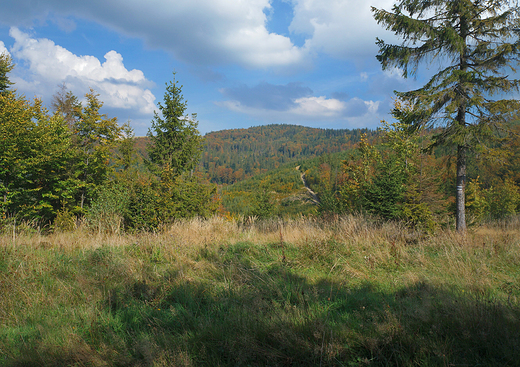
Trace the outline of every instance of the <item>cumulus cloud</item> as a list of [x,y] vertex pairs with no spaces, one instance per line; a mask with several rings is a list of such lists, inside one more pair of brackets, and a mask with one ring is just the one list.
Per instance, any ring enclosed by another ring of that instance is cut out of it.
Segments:
[[178,58],[190,63],[199,65],[236,64],[250,68],[282,67],[306,64],[310,56],[320,52],[343,59],[374,56],[376,51],[375,37],[385,35],[383,29],[377,25],[372,16],[370,6],[390,9],[394,0],[374,0],[368,3],[364,0],[292,0],[294,18],[291,22],[287,33],[302,35],[307,39],[303,47],[296,46],[289,37],[268,31],[269,15],[276,10],[271,4],[273,0],[150,0],[145,2],[141,0],[92,0],[88,1],[50,0],[44,2],[33,0],[16,0],[1,8],[0,21],[13,25],[30,23],[34,18],[51,17],[51,21],[58,22],[63,29],[72,30],[76,26],[69,16],[91,19],[123,33],[143,39],[151,46],[169,50]]
[[150,0],[145,2],[141,0],[92,0],[85,2],[62,0],[51,0],[43,2],[32,0],[18,0],[1,9],[0,20],[9,24],[18,24],[25,25],[35,18],[57,12],[62,20],[71,15],[96,21],[123,33],[144,39],[150,46],[162,48],[171,51],[176,57],[192,64],[207,65],[234,63],[253,68],[290,65],[300,62],[304,56],[302,50],[292,44],[290,38],[274,33],[270,33],[266,27],[268,20],[264,10],[271,8],[270,0],[246,0],[238,2],[233,0]]
[[21,60],[27,65],[29,74],[15,81],[19,89],[40,93],[44,95],[49,94],[49,87],[52,91],[59,84],[65,82],[68,88],[75,93],[82,95],[90,88],[96,90],[107,107],[134,109],[143,114],[151,114],[155,107],[154,103],[155,97],[148,88],[153,84],[145,78],[141,70],[127,70],[124,65],[122,56],[114,50],[106,53],[104,63],[100,62],[96,57],[87,55],[79,56],[47,39],[36,39],[14,27],[10,31],[10,35],[14,38],[15,42],[11,50],[13,56],[17,59]]
[[305,34],[309,37],[304,45],[306,49],[313,52],[322,52],[337,58],[344,59],[366,57],[373,57],[377,52],[375,41],[377,36],[381,37],[390,36],[375,21],[371,12],[371,7],[390,9],[394,0],[374,0],[370,2],[363,0],[293,0],[294,6],[294,17],[290,27],[290,31],[299,34]]
[[288,111],[291,113],[309,118],[309,117],[318,118],[339,118],[345,109],[345,103],[335,99],[328,99],[323,96],[319,97],[306,97],[297,99],[294,101],[296,106]]
[[5,46],[4,42],[2,41],[0,41],[0,55],[5,54],[10,55],[10,54],[6,47]]
[[286,85],[274,85],[266,83],[262,83],[254,87],[242,86],[235,88],[222,90],[223,95],[232,99],[217,104],[232,111],[246,114],[255,117],[260,117],[271,121],[296,122],[308,121],[325,122],[343,121],[345,123],[356,121],[355,126],[361,125],[361,119],[368,116],[373,120],[378,113],[379,102],[369,101],[364,101],[358,98],[349,99],[342,93],[335,94],[338,98],[322,96],[313,96],[312,90],[299,83],[290,83]]

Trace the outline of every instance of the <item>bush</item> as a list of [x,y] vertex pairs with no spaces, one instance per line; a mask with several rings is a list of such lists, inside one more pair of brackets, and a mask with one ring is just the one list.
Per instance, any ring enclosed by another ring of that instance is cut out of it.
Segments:
[[129,199],[128,194],[128,190],[122,182],[117,182],[111,181],[98,188],[95,197],[86,213],[86,222],[89,228],[96,231],[106,233],[117,233],[123,228],[124,218],[128,208]]
[[513,181],[509,179],[505,179],[503,182],[500,180],[496,181],[495,184],[485,191],[485,196],[489,210],[489,215],[494,219],[499,219],[507,216],[517,214],[520,201],[520,194],[518,186],[515,185]]
[[53,227],[55,232],[69,232],[73,231],[76,227],[76,216],[65,207],[57,212],[56,218],[55,218]]
[[363,196],[363,207],[370,213],[380,216],[385,219],[396,219],[400,217],[402,213],[402,208],[405,192],[405,185],[406,178],[402,169],[394,157],[389,157],[386,163],[379,163],[374,179],[370,182],[365,184]]

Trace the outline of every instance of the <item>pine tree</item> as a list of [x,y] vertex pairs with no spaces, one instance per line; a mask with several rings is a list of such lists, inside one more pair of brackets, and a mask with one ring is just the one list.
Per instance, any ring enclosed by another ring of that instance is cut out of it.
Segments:
[[416,90],[396,94],[412,107],[408,116],[403,117],[413,128],[440,127],[440,133],[436,135],[433,144],[452,146],[457,148],[456,217],[457,230],[463,233],[466,229],[465,210],[466,160],[469,149],[486,149],[485,143],[497,136],[520,107],[520,103],[513,98],[493,100],[493,96],[503,97],[507,93],[518,90],[519,80],[510,78],[506,73],[510,71],[514,74],[519,50],[519,8],[515,2],[501,0],[477,1],[463,0],[448,1],[434,0],[401,0],[389,11],[372,8],[376,21],[403,39],[402,45],[387,44],[378,38],[379,53],[377,57],[384,69],[395,67],[400,69],[404,77],[415,75],[421,62],[435,60],[445,64],[424,86]]

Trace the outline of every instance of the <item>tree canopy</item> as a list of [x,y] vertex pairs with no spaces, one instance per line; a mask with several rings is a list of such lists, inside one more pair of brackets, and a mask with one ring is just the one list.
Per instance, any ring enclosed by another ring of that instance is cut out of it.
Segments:
[[13,84],[9,79],[8,77],[8,73],[14,68],[14,64],[12,62],[11,58],[8,54],[4,53],[3,53],[1,54],[0,55],[0,93],[4,92],[5,91],[9,88],[9,86]]
[[500,137],[507,124],[519,109],[520,103],[511,96],[504,98],[507,94],[518,90],[520,80],[510,77],[508,73],[514,74],[518,63],[519,39],[519,8],[516,2],[500,0],[481,1],[457,0],[453,1],[435,0],[402,0],[393,5],[392,12],[372,7],[375,20],[404,40],[400,45],[388,44],[377,38],[379,49],[377,57],[384,69],[398,67],[404,77],[417,75],[419,65],[423,62],[439,61],[442,66],[423,87],[416,90],[396,93],[399,97],[412,107],[400,114],[400,120],[405,122],[413,129],[425,127],[438,127],[440,132],[433,141],[433,145],[446,145],[457,148],[456,214],[458,231],[466,231],[465,210],[466,162],[469,149],[489,149],[488,143]]
[[149,157],[151,162],[162,171],[163,177],[167,176],[172,179],[180,175],[184,172],[194,169],[198,162],[202,149],[202,138],[197,129],[198,123],[196,119],[196,114],[192,114],[191,117],[186,114],[187,104],[182,94],[182,88],[175,79],[175,72],[174,79],[166,84],[166,90],[163,103],[159,102],[158,107],[160,114],[155,112],[151,127],[148,133],[151,143],[148,148]]

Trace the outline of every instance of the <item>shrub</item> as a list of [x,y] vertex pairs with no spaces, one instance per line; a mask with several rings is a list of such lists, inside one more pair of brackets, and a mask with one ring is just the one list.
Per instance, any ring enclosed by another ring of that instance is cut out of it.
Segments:
[[122,182],[111,181],[99,187],[95,194],[95,198],[91,204],[90,208],[87,210],[86,219],[87,224],[90,229],[100,232],[114,233],[118,233],[123,226],[123,219],[127,211],[129,201],[128,194],[128,190]]
[[65,207],[57,212],[56,218],[55,218],[53,227],[55,232],[68,232],[73,231],[76,227],[76,216]]

